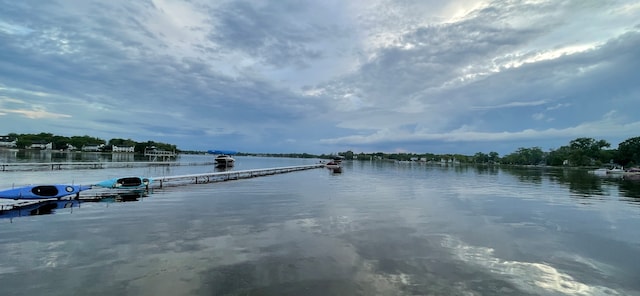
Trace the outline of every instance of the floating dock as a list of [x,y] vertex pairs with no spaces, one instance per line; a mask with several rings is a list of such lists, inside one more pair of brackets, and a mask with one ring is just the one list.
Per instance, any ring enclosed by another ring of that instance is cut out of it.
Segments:
[[311,169],[324,167],[324,164],[312,164],[314,165],[293,166],[259,169],[255,169],[232,171],[234,170],[219,172],[194,174],[159,177],[150,177],[154,180],[151,185],[161,188],[165,186],[174,184],[179,185],[187,183],[198,184],[242,179],[279,174]]
[[0,218],[21,216],[28,215],[36,215],[50,212],[56,209],[78,206],[82,202],[95,202],[107,200],[121,201],[136,200],[140,198],[148,196],[149,189],[160,189],[165,187],[178,186],[190,184],[200,184],[245,179],[319,168],[324,168],[324,163],[310,165],[279,167],[272,168],[241,170],[236,171],[232,170],[219,172],[157,177],[150,177],[153,181],[148,188],[130,190],[97,188],[84,191],[77,196],[74,194],[59,199],[17,200],[12,203],[0,204]]

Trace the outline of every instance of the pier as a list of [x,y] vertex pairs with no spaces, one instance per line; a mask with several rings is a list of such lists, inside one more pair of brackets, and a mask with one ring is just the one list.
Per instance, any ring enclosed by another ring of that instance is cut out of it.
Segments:
[[72,207],[77,206],[82,202],[98,202],[108,199],[123,200],[129,198],[137,199],[148,196],[155,189],[161,189],[165,187],[180,186],[190,184],[200,184],[245,179],[287,173],[318,168],[324,168],[324,164],[319,164],[243,170],[236,171],[232,170],[219,172],[157,177],[149,177],[153,180],[147,189],[140,189],[128,190],[97,188],[84,191],[77,195],[75,194],[64,197],[60,199],[17,200],[13,203],[0,205],[0,219],[5,215],[12,217],[27,215],[35,215],[50,212],[55,209]]
[[162,161],[167,161],[172,159],[176,157],[177,155],[175,151],[165,151],[161,150],[149,149],[150,150],[145,149],[144,154],[145,157],[148,157],[149,161],[157,161],[162,158]]
[[232,171],[234,170],[219,172],[207,173],[160,177],[152,177],[153,180],[152,185],[161,188],[167,185],[175,184],[180,185],[187,183],[198,184],[244,179],[292,172],[317,168],[324,167],[324,164],[312,164],[314,165],[293,166],[259,169],[255,169]]

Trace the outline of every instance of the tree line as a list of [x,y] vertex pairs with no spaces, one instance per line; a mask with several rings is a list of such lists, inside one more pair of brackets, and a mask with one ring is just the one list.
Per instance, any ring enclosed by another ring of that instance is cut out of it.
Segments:
[[[340,152],[336,154],[347,159],[360,160],[383,159],[401,161],[432,161],[439,162],[443,160],[464,163],[489,164],[534,165],[565,166],[596,166],[611,165],[634,166],[640,164],[640,137],[630,138],[620,143],[616,149],[610,149],[611,144],[604,140],[598,140],[586,137],[580,137],[557,149],[545,151],[539,147],[520,147],[515,151],[501,157],[497,152],[493,151],[488,153],[478,152],[473,155],[452,154],[412,153],[385,153],[381,152],[371,153],[356,153],[352,151]],[[331,158],[333,155],[320,155],[319,158]]]
[[139,142],[129,139],[113,138],[108,141],[95,137],[85,135],[83,136],[73,136],[69,137],[57,135],[51,133],[25,134],[11,133],[7,136],[11,139],[16,139],[16,146],[19,148],[26,148],[35,143],[52,143],[52,149],[59,150],[65,150],[72,147],[79,149],[85,146],[91,146],[95,145],[99,146],[103,146],[102,151],[111,151],[113,145],[120,146],[134,147],[135,152],[143,152],[148,148],[153,147],[159,150],[174,151],[179,152],[176,145],[152,141]]
[[[286,153],[282,154],[272,153],[267,154],[238,152],[238,155],[255,155],[275,157],[314,158],[329,159],[339,156],[347,160],[371,160],[422,161],[439,162],[443,160],[464,163],[490,164],[533,165],[566,166],[588,166],[621,165],[626,167],[640,165],[640,137],[629,138],[618,144],[617,149],[612,149],[611,144],[604,140],[598,140],[586,137],[582,137],[572,140],[566,145],[545,151],[539,147],[520,147],[516,151],[500,157],[499,153],[492,151],[487,153],[478,152],[473,155],[452,154],[414,153],[386,153],[382,152],[368,153],[355,153],[351,150],[334,154]],[[152,141],[140,142],[129,139],[114,138],[107,141],[99,138],[88,136],[75,136],[69,137],[54,135],[50,133],[30,134],[22,134],[10,133],[8,138],[17,139],[18,148],[30,147],[33,143],[51,142],[54,149],[66,149],[71,145],[79,149],[84,146],[91,145],[104,145],[104,151],[110,151],[112,146],[134,146],[135,152],[142,152],[146,149],[152,147],[161,150],[181,152],[176,145]]]

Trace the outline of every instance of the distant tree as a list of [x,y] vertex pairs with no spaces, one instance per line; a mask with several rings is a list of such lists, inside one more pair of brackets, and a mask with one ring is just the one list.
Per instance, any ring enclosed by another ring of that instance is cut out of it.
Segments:
[[489,155],[486,154],[481,152],[477,152],[473,157],[473,162],[476,163],[485,163],[489,162]]
[[632,162],[635,164],[640,164],[640,137],[633,137],[635,138],[630,138],[622,142],[618,146],[618,158],[621,164],[626,166]]
[[86,135],[84,136],[73,136],[69,138],[69,144],[70,144],[79,149],[83,147],[84,146],[91,145],[95,145],[106,144],[106,141],[98,138]]
[[130,139],[125,139],[115,138],[109,140],[108,145],[111,146],[115,145],[116,146],[134,146],[138,143]]
[[499,162],[500,160],[499,155],[500,154],[494,151],[493,151],[491,152],[490,152],[488,156],[489,156],[489,161],[492,162]]
[[511,164],[524,165],[537,165],[543,162],[545,155],[544,151],[539,147],[533,147],[529,148],[519,147],[516,152],[507,155],[503,157],[503,161]]
[[51,140],[53,148],[54,149],[66,149],[69,142],[69,138],[68,137],[60,136],[53,136]]
[[553,149],[548,153],[547,158],[547,164],[553,166],[560,166],[564,165],[566,159],[568,162],[570,155],[570,150],[569,146],[562,146],[554,151]]
[[346,160],[353,160],[354,152],[350,150],[346,151],[343,155],[344,156]]
[[20,137],[16,142],[16,146],[19,148],[26,148],[32,145],[33,143],[33,141],[24,137]]
[[569,158],[572,164],[573,165],[580,166],[593,165],[597,161],[601,161],[602,153],[602,148],[610,147],[610,144],[604,140],[600,140],[596,141],[595,139],[583,137],[572,140],[569,145],[570,150],[570,154]]

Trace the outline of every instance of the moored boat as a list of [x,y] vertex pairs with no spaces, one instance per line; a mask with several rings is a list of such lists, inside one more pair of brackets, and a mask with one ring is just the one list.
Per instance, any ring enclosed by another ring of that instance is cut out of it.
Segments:
[[331,169],[340,169],[341,167],[339,163],[332,161],[331,161],[325,164],[325,166],[326,168]]
[[219,155],[215,157],[215,165],[218,167],[230,167],[234,166],[235,160],[235,159],[230,156],[231,155]]
[[216,167],[221,168],[226,168],[234,166],[235,162],[235,159],[230,155],[234,155],[238,152],[230,150],[229,150],[208,150],[207,153],[217,155],[214,159]]
[[17,200],[20,199],[59,199],[71,195],[78,194],[82,191],[91,189],[93,186],[85,185],[52,184],[54,185],[31,185],[1,190],[0,191],[0,198]]
[[606,174],[610,174],[617,175],[624,174],[625,172],[625,170],[621,167],[613,167],[615,168],[608,169],[606,172]]

